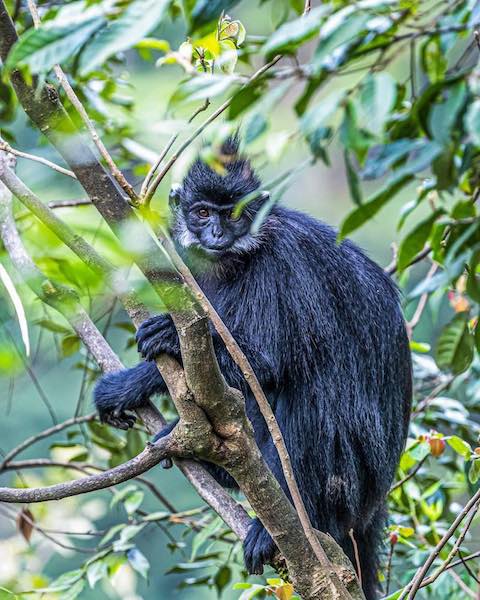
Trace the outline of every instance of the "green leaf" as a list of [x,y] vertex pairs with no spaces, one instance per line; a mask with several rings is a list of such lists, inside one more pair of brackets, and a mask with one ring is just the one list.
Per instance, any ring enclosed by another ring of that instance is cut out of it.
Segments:
[[340,129],[340,140],[346,151],[350,150],[354,152],[359,164],[363,164],[369,149],[373,141],[373,137],[368,133],[361,129],[358,123],[357,116],[357,112],[354,104],[350,99],[345,104],[344,117]]
[[162,21],[171,0],[134,0],[118,18],[110,22],[96,34],[81,54],[79,64],[82,77],[106,61],[110,56],[133,46],[152,31]]
[[409,265],[411,261],[424,247],[428,239],[434,224],[437,218],[444,213],[444,209],[437,209],[425,219],[416,225],[403,240],[399,249],[397,264],[399,271],[403,270]]
[[333,14],[322,27],[320,31],[320,41],[313,56],[312,65],[317,74],[324,70],[327,71],[333,71],[346,61],[349,49],[361,43],[362,39],[359,34],[364,30],[369,19],[368,15],[359,11],[355,11],[355,7],[351,5]]
[[62,26],[42,26],[37,29],[29,29],[21,36],[9,53],[5,65],[6,71],[26,65],[33,74],[47,72],[56,64],[62,63],[76,54],[78,50],[105,21],[102,17],[96,17],[82,23],[66,24]]
[[170,99],[169,106],[173,107],[183,102],[192,102],[214,97],[225,93],[229,88],[238,83],[237,78],[229,75],[214,75],[202,73],[184,82],[179,85]]
[[90,431],[92,441],[97,445],[108,450],[115,451],[123,449],[126,444],[124,440],[120,436],[116,435],[112,429],[107,426],[90,420],[87,424],[87,426]]
[[229,108],[228,119],[232,120],[236,118],[258,100],[262,97],[263,86],[259,86],[257,82],[254,82],[246,86],[239,90],[233,97]]
[[459,114],[465,103],[467,92],[465,81],[461,81],[444,90],[447,95],[445,102],[434,104],[429,113],[428,118],[428,128],[434,140],[443,145],[448,145],[451,141],[451,136],[452,130],[456,123]]
[[133,548],[127,551],[127,558],[129,562],[133,569],[142,575],[145,579],[147,578],[150,566],[149,562],[145,556],[137,548]]
[[349,151],[345,149],[344,154],[344,160],[346,169],[347,177],[347,181],[349,186],[350,194],[354,203],[357,205],[362,205],[362,196],[357,173],[353,165],[351,156]]
[[332,117],[343,101],[346,95],[345,90],[336,90],[323,99],[321,101],[306,112],[301,119],[300,126],[302,133],[307,136],[319,128],[326,126],[327,122]]
[[465,126],[470,136],[472,141],[476,146],[480,146],[480,100],[476,100],[471,103],[467,111],[465,118]]
[[106,563],[101,560],[97,560],[89,565],[87,569],[86,575],[87,581],[91,589],[95,588],[96,583],[105,577],[107,577],[108,571]]
[[100,541],[100,542],[99,546],[103,546],[105,545],[113,539],[117,534],[127,526],[123,523],[121,523],[113,526],[109,529]]
[[376,146],[370,150],[369,154],[364,167],[361,173],[361,177],[366,180],[375,179],[382,177],[398,162],[406,158],[411,153],[418,151],[430,143],[427,139],[401,139],[388,144]]
[[375,136],[380,136],[383,132],[385,124],[395,104],[396,98],[396,83],[392,76],[385,72],[369,74],[362,86],[357,107],[359,124],[362,128],[372,132]]
[[40,319],[33,322],[37,325],[54,333],[70,334],[72,330],[65,326],[59,324],[49,319]]
[[63,357],[67,357],[71,356],[80,350],[81,343],[79,337],[74,334],[72,335],[68,335],[63,338],[61,343],[62,355]]
[[199,533],[195,535],[192,544],[191,560],[193,561],[196,555],[203,544],[214,534],[219,530],[222,524],[220,517],[216,517],[207,525],[201,529]]
[[130,515],[134,514],[137,509],[139,508],[143,501],[144,497],[144,492],[140,490],[136,490],[138,491],[133,492],[126,497],[123,503],[128,514]]
[[342,224],[340,232],[340,238],[343,238],[358,228],[378,213],[393,197],[403,187],[412,179],[415,172],[425,169],[441,151],[442,147],[438,144],[434,142],[429,142],[421,147],[418,152],[414,152],[406,163],[394,171],[389,181],[366,202],[349,214]]
[[85,586],[85,579],[80,579],[71,586],[66,590],[62,592],[61,596],[62,600],[74,600],[80,595],[83,590]]
[[115,541],[113,545],[113,550],[116,552],[120,552],[125,551],[130,549],[134,546],[131,542],[132,539],[145,528],[146,524],[143,523],[138,525],[131,525],[127,526],[122,529],[118,540]]
[[190,33],[218,19],[221,13],[227,11],[237,4],[240,0],[196,0],[188,14],[190,22]]
[[451,448],[458,454],[462,456],[467,459],[469,459],[473,451],[470,445],[464,440],[457,436],[453,435],[447,441]]
[[413,340],[409,342],[410,350],[413,352],[425,354],[423,353],[429,353],[431,349],[431,345],[427,343],[423,342],[418,342]]
[[255,113],[250,115],[244,127],[245,135],[245,142],[247,145],[251,143],[261,135],[268,128],[268,123],[265,117],[260,113]]
[[468,329],[468,314],[464,313],[460,313],[455,316],[453,320],[445,326],[440,335],[437,342],[436,353],[436,363],[440,369],[449,371],[456,375],[461,373],[468,369],[473,359],[473,349],[474,345],[473,338]]
[[110,508],[112,508],[120,502],[124,502],[127,497],[138,490],[137,485],[131,484],[123,488],[119,491],[115,491],[115,492],[110,502]]
[[214,584],[218,594],[220,595],[225,587],[230,583],[232,574],[229,565],[222,565],[215,575],[214,580]]
[[480,459],[478,458],[474,460],[473,460],[468,473],[468,479],[471,484],[474,485],[480,480]]
[[269,58],[279,53],[283,54],[292,52],[303,42],[311,38],[319,31],[321,23],[324,17],[332,9],[327,5],[322,5],[312,9],[308,15],[299,17],[299,18],[284,24],[275,31],[262,48],[263,51]]
[[341,226],[339,237],[342,239],[360,227],[374,216],[412,179],[412,175],[405,174],[393,178],[382,188],[367,201],[349,214],[344,221]]

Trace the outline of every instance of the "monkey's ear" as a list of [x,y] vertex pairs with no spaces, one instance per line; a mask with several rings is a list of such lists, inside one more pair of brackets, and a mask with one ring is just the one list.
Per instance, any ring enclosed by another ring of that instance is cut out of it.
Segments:
[[178,207],[180,203],[182,190],[182,186],[179,184],[173,184],[169,194],[169,204],[171,208],[176,208]]

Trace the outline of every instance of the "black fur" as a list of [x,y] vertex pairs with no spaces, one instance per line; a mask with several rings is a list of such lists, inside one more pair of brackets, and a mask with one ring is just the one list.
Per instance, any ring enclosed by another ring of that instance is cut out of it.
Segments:
[[[352,528],[360,553],[365,594],[369,600],[377,597],[378,551],[385,519],[385,501],[407,433],[411,394],[411,368],[409,347],[396,287],[387,275],[348,240],[338,246],[334,229],[306,215],[279,206],[273,208],[256,238],[243,236],[242,249],[232,245],[213,255],[188,228],[189,208],[197,193],[210,204],[218,202],[221,211],[227,196],[236,200],[259,185],[247,161],[241,159],[239,168],[230,162],[226,179],[198,162],[193,166],[180,193],[181,202],[172,231],[187,258],[193,246],[207,258],[197,276],[200,285],[248,357],[270,401],[286,441],[299,487],[314,526],[333,535],[353,562],[354,554],[349,532]],[[96,388],[95,401],[102,417],[120,423],[126,410],[139,406],[152,394],[166,390],[153,362],[144,362],[131,369],[102,378]],[[267,463],[284,488],[285,484],[275,449],[252,394],[219,338],[214,335],[215,352],[228,383],[242,390],[258,444]],[[157,316],[143,324],[137,335],[140,352],[150,361],[161,351],[179,357],[178,339],[169,316]],[[245,563],[250,572],[259,573],[272,556],[275,546],[260,522],[255,519],[245,543]],[[232,477],[215,467],[210,469],[223,485],[234,485]],[[241,218],[251,222],[253,209]]]

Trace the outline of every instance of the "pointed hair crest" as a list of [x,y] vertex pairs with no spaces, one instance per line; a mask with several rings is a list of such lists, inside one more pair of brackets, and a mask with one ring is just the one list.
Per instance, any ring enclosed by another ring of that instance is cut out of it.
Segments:
[[232,205],[248,194],[260,187],[260,181],[256,175],[250,161],[239,153],[240,143],[238,133],[224,140],[217,158],[224,169],[223,173],[218,172],[198,157],[188,171],[183,184],[184,200],[189,203],[201,200],[207,200],[215,202],[221,205]]

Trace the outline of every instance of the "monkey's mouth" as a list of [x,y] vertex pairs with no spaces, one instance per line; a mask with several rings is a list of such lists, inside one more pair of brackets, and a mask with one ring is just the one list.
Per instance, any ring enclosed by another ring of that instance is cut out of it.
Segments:
[[208,255],[213,257],[217,257],[226,254],[230,250],[231,246],[227,246],[220,248],[214,248],[201,245],[200,248],[204,253]]

